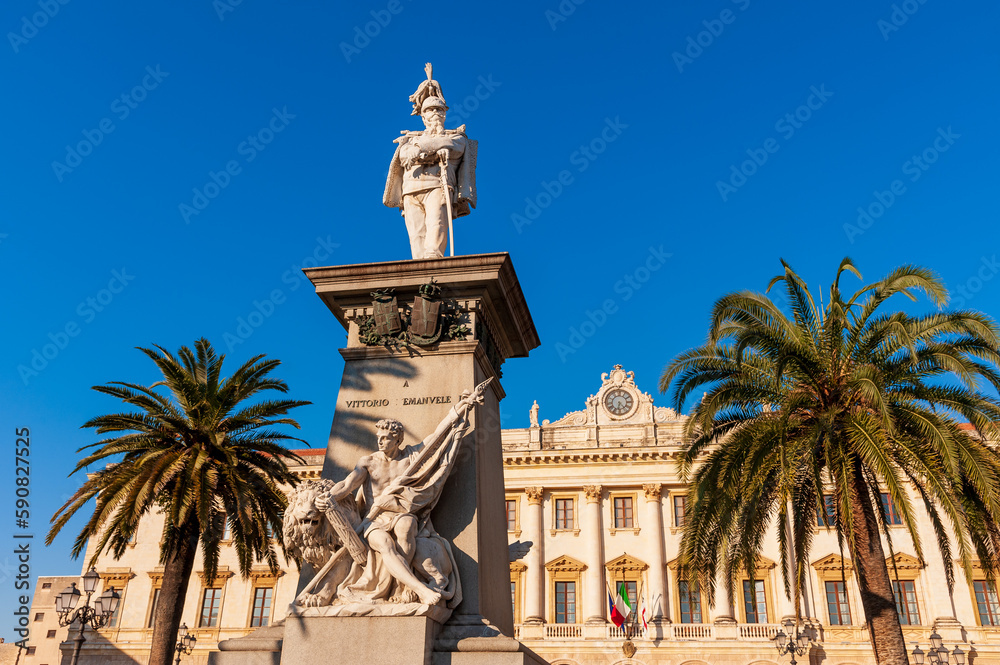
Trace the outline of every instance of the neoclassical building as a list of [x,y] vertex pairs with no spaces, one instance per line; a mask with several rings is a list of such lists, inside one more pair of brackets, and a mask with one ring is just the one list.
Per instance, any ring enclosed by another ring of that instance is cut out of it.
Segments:
[[[507,525],[511,545],[510,588],[517,638],[554,665],[757,665],[787,663],[770,641],[784,620],[795,615],[795,604],[784,596],[776,536],[753,576],[737,584],[737,597],[710,599],[678,577],[676,564],[685,510],[685,487],[678,475],[677,456],[683,442],[684,416],[659,405],[636,385],[633,374],[617,366],[594,382],[595,394],[581,400],[583,408],[553,420],[538,420],[539,406],[531,407],[529,427],[502,431]],[[930,634],[936,630],[950,650],[959,644],[975,665],[1000,665],[1000,604],[994,584],[983,576],[966,579],[958,568],[954,594],[948,593],[942,561],[931,544],[925,565],[916,558],[904,526],[896,524],[898,535],[893,538],[897,605],[907,641],[928,650]],[[279,621],[294,596],[298,573],[293,563],[274,576],[262,565],[244,581],[231,554],[224,553],[217,576],[209,580],[196,562],[182,618],[199,640],[194,653],[181,659],[185,663],[205,663],[219,642]],[[842,559],[833,529],[821,526],[814,540],[809,579],[799,608],[818,638],[801,662],[834,665],[874,665],[850,559]],[[81,663],[144,663],[152,635],[151,621],[163,570],[156,565],[162,517],[150,516],[131,549],[118,562],[105,556],[97,567],[105,587],[114,586],[123,598],[113,623],[95,635],[88,630]],[[37,650],[21,659],[27,665],[55,665],[58,647],[68,663],[67,630],[56,623],[51,593],[68,578],[53,578],[35,594],[31,643]],[[631,640],[637,649],[630,659],[623,655],[624,634],[608,621],[608,586],[625,583],[635,608],[646,607],[649,627]],[[325,451],[304,450],[307,465],[296,469],[302,479],[319,478]],[[925,543],[934,543],[930,522],[924,518],[919,524]],[[890,523],[899,522],[892,505],[884,504]]]

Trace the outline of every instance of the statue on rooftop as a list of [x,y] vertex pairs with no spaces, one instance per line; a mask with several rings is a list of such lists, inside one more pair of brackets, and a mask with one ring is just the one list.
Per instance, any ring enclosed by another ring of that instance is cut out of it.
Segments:
[[421,115],[425,129],[415,131],[403,130],[401,136],[394,141],[398,144],[390,164],[383,200],[384,206],[400,208],[408,232],[413,259],[442,258],[451,237],[451,255],[454,255],[453,219],[469,214],[476,205],[476,186],[475,177],[477,142],[466,137],[464,124],[456,129],[444,129],[447,107],[440,84],[433,78],[432,64],[427,63],[425,67],[427,78],[409,98],[413,106],[412,115]]

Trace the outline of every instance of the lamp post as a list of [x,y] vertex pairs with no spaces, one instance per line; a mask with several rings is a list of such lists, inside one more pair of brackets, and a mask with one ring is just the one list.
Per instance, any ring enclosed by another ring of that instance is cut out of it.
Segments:
[[119,606],[120,595],[111,587],[98,597],[92,608],[90,604],[90,599],[94,592],[100,576],[93,567],[83,577],[83,584],[86,597],[83,606],[76,608],[82,594],[74,582],[56,596],[56,606],[60,626],[68,626],[74,622],[79,622],[79,632],[73,639],[75,644],[70,665],[77,665],[82,645],[85,641],[84,630],[88,624],[95,630],[105,626]]
[[[930,646],[926,656],[924,651],[920,649],[918,642],[912,653],[913,661],[916,665],[923,665],[925,662],[936,665],[948,665],[953,662],[957,665],[964,665],[966,661],[966,657],[964,652],[957,644],[953,652],[949,653],[948,649],[943,646],[943,641],[940,635],[933,631],[930,636]],[[950,656],[954,658],[952,662]]]
[[802,656],[811,648],[813,641],[808,631],[804,628],[800,631],[797,623],[789,620],[783,624],[788,630],[788,635],[781,628],[772,639],[780,657],[787,654],[791,655],[791,665],[796,665],[795,655]]
[[189,630],[185,623],[180,626],[178,633],[178,640],[175,646],[176,659],[175,660],[175,665],[179,665],[182,653],[186,655],[192,653],[194,647],[196,642],[196,636],[188,632]]

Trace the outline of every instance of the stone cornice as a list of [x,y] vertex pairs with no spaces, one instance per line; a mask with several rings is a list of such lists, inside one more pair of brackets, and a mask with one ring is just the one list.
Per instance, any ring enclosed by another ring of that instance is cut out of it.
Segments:
[[525,571],[527,568],[526,564],[519,561],[513,561],[515,562],[510,562],[509,567],[510,571],[518,573]]
[[503,466],[508,467],[545,466],[571,464],[589,464],[603,462],[658,462],[673,461],[678,453],[665,450],[647,449],[627,449],[623,448],[609,449],[596,448],[583,450],[537,451],[504,451]]

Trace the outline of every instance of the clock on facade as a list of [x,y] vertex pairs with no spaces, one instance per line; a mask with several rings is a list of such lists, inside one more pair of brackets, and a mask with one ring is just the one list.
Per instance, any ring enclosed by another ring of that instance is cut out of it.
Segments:
[[633,397],[629,391],[619,388],[615,388],[607,392],[604,397],[604,405],[608,412],[615,416],[623,416],[631,411],[634,403]]

